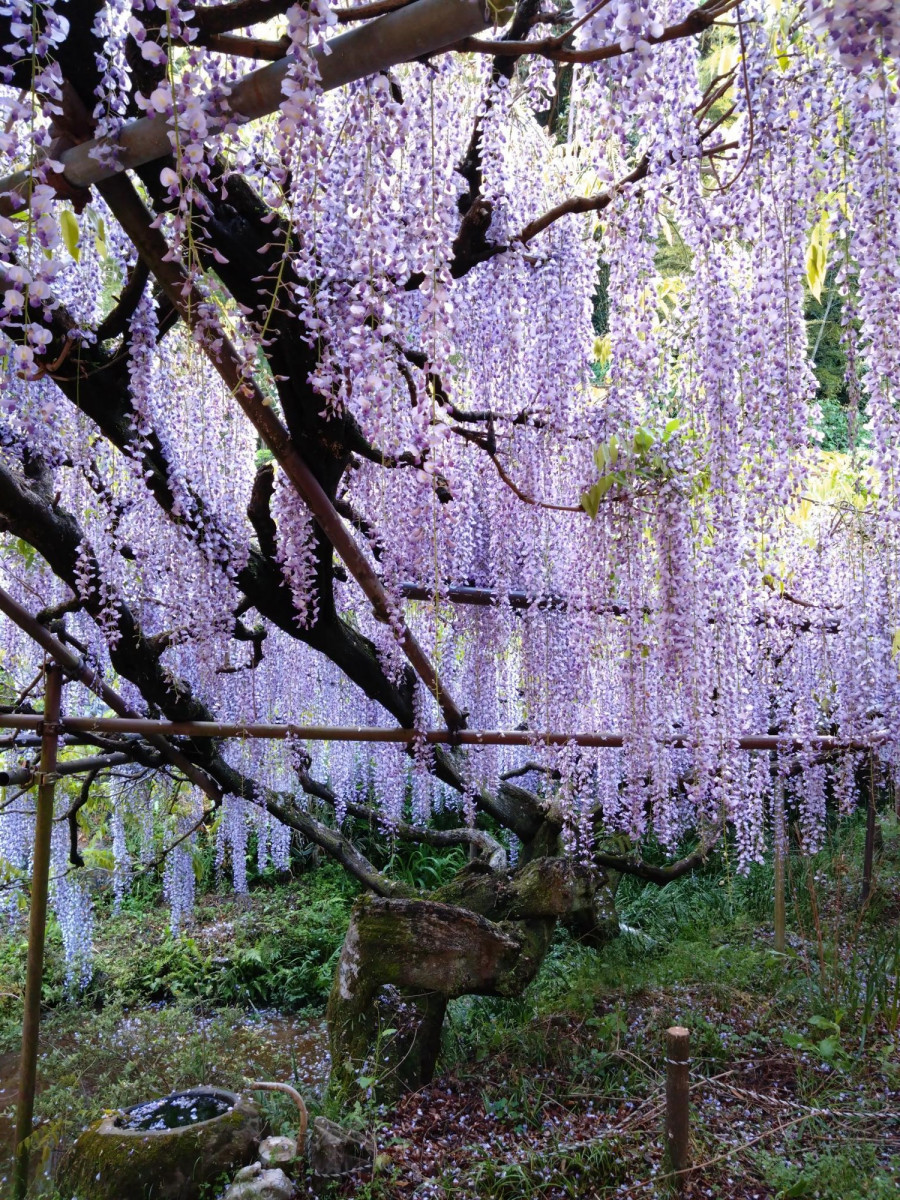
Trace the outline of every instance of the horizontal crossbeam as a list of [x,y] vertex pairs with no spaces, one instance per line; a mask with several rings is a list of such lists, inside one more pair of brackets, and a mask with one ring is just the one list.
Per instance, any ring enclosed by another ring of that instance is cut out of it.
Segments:
[[[428,744],[518,746],[528,747],[576,745],[581,747],[620,748],[627,742],[623,734],[615,733],[509,730],[435,730],[419,731],[407,728],[306,726],[284,723],[187,721],[175,722],[145,718],[99,717],[65,717],[61,723],[66,733],[126,733],[170,737],[226,739],[259,739],[411,744],[423,740]],[[879,731],[867,738],[842,738],[826,735],[802,737],[791,734],[759,734],[730,739],[724,750],[735,748],[745,751],[870,751],[893,740],[887,731]],[[35,730],[40,728],[42,717],[37,714],[0,714],[0,728]],[[677,749],[691,749],[690,738],[672,736],[652,739],[658,744]]]

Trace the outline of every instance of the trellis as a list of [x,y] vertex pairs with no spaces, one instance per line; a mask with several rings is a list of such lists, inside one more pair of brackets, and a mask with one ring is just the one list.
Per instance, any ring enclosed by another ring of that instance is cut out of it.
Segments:
[[[38,786],[17,1133],[16,1196],[24,1197],[33,1109],[55,780],[60,776],[128,762],[134,754],[124,751],[65,762],[57,761],[61,736],[112,733],[137,735],[216,802],[222,800],[219,786],[168,740],[172,737],[266,739],[412,744],[416,741],[454,746],[541,746],[622,747],[625,739],[619,733],[465,729],[465,716],[440,681],[434,667],[407,627],[401,626],[401,644],[411,664],[440,706],[446,729],[308,726],[251,722],[171,722],[150,720],[132,711],[122,698],[10,597],[0,593],[0,609],[39,643],[49,657],[43,714],[0,713],[0,728],[29,732],[41,738],[41,756],[37,771],[28,765],[0,773],[0,785]],[[418,56],[443,49],[487,27],[498,11],[480,0],[419,0],[416,4],[329,42],[329,54],[316,50],[324,90]],[[158,116],[128,124],[117,140],[119,168],[106,170],[90,155],[97,143],[86,143],[61,154],[64,182],[81,189],[99,183],[110,205],[188,323],[197,307],[185,293],[183,276],[165,258],[161,235],[151,229],[148,215],[124,178],[112,179],[123,169],[153,161],[170,150],[168,119]],[[248,385],[237,358],[228,346],[214,365],[270,448],[380,618],[386,619],[392,609],[384,587],[302,458],[294,452],[277,419]],[[821,753],[873,750],[890,736],[880,732],[865,740],[762,733],[728,739],[728,750],[781,752],[811,748]],[[277,110],[286,66],[282,61],[248,75],[232,90],[230,120],[238,124]],[[116,715],[112,717],[64,717],[60,708],[64,675],[89,687]],[[410,584],[400,589],[405,598],[491,605],[498,598],[486,588],[452,587],[438,594]],[[0,213],[23,209],[31,171],[0,182],[0,192],[14,192],[0,201]],[[566,609],[566,597],[529,598],[524,592],[509,592],[509,607]],[[776,912],[783,936],[784,904],[783,844],[776,835]],[[870,881],[874,833],[874,799],[869,797],[865,877]],[[663,743],[671,747],[690,747],[690,741],[671,735]],[[728,1],[706,6],[710,18],[732,5]]]

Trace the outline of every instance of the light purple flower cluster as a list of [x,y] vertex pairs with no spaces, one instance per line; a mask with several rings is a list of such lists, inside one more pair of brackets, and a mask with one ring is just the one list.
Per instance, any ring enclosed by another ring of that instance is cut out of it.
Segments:
[[[226,762],[272,791],[298,793],[297,768],[331,784],[339,825],[351,803],[376,804],[387,828],[452,807],[472,821],[479,791],[497,789],[504,774],[534,763],[522,781],[558,812],[571,853],[588,856],[598,828],[675,843],[687,829],[729,821],[743,866],[757,859],[784,815],[799,819],[807,847],[820,843],[828,805],[847,812],[856,798],[864,751],[824,755],[813,740],[825,734],[871,746],[881,780],[899,770],[900,321],[900,116],[895,73],[897,5],[812,2],[788,49],[771,4],[743,0],[739,27],[719,27],[715,52],[699,60],[696,40],[654,41],[695,7],[694,0],[578,2],[578,47],[620,46],[626,53],[576,68],[563,121],[553,66],[530,61],[508,79],[483,62],[446,54],[323,94],[312,49],[332,37],[334,16],[324,3],[287,11],[288,69],[279,113],[240,132],[228,125],[227,98],[241,64],[196,45],[189,5],[115,2],[96,17],[107,36],[94,115],[113,132],[128,100],[168,119],[178,168],[165,176],[171,208],[160,223],[202,299],[198,337],[168,326],[151,287],[135,307],[117,357],[131,403],[114,445],[46,376],[50,317],[65,304],[73,362],[135,270],[135,251],[99,197],[76,215],[39,174],[27,222],[0,219],[0,302],[5,370],[0,398],[0,463],[19,479],[41,467],[40,485],[81,527],[69,579],[96,614],[71,613],[68,628],[98,672],[113,681],[121,605],[127,602],[169,676],[223,719],[392,725],[384,710],[305,642],[328,598],[316,576],[318,527],[278,468],[273,500],[275,558],[266,564],[295,610],[276,625],[245,604],[241,577],[266,554],[248,518],[259,442],[197,344],[222,345],[225,327],[275,408],[277,384],[301,386],[336,436],[352,421],[356,450],[335,499],[389,594],[390,621],[377,620],[352,578],[333,582],[337,612],[372,644],[387,685],[405,685],[409,665],[398,640],[404,618],[477,728],[523,729],[533,744],[461,753],[462,797],[435,780],[428,747],[230,743]],[[209,198],[238,172],[259,192],[287,268],[278,288],[261,268],[255,303],[234,304],[204,265]],[[52,4],[42,4],[35,52],[46,75],[43,109],[1,82],[0,167],[9,171],[49,144],[60,84],[52,56],[66,25]],[[259,866],[288,864],[292,835],[251,795],[225,798],[218,827],[218,863],[243,891],[252,836]],[[849,450],[825,452],[810,347],[829,317],[841,305],[841,344],[847,356]],[[191,827],[162,819],[161,783],[113,810],[114,888],[121,899],[130,873],[125,836],[134,821],[145,863]],[[70,588],[12,538],[3,539],[0,580],[29,606],[71,600]],[[275,326],[290,311],[315,358],[308,381],[275,380],[265,362]],[[190,836],[168,858],[164,883],[176,926],[185,923],[193,891]],[[27,871],[31,809],[0,811],[0,857]],[[484,223],[477,264],[463,267],[458,236],[475,174]],[[39,666],[32,646],[0,627],[4,669],[23,685]],[[622,747],[545,746],[542,731],[621,733]],[[138,98],[123,55],[129,34],[160,84]],[[59,895],[74,960],[88,936],[71,914],[86,899],[65,885]],[[443,723],[435,698],[419,686],[413,702],[417,730]],[[785,740],[775,755],[741,750],[740,738],[767,731]],[[9,4],[25,49],[31,54],[29,6]],[[452,605],[453,587],[475,588],[487,606]],[[460,176],[477,120],[478,171]],[[120,677],[114,682],[142,712],[139,689]],[[259,625],[266,634],[261,659],[247,637]],[[407,585],[439,597],[407,601]],[[807,319],[816,290],[824,316]],[[533,223],[569,204],[537,233]],[[598,488],[591,516],[580,502]]]
[[883,57],[900,57],[900,11],[894,0],[808,0],[808,17],[811,29],[825,36],[829,45],[844,66],[857,73],[869,68]]

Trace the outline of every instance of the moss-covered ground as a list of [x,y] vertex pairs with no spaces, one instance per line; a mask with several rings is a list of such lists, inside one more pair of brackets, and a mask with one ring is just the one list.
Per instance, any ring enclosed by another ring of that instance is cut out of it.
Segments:
[[[884,814],[876,886],[869,905],[859,906],[862,824],[854,818],[833,830],[828,845],[814,860],[790,859],[788,952],[773,951],[771,865],[738,876],[727,855],[662,890],[627,881],[619,894],[623,935],[599,955],[560,932],[539,978],[519,1000],[468,998],[452,1003],[437,1080],[393,1109],[329,1115],[373,1124],[380,1146],[376,1174],[332,1185],[333,1194],[380,1200],[474,1197],[494,1198],[659,1197],[675,1194],[663,1160],[664,1029],[677,1022],[692,1030],[692,1173],[681,1194],[693,1197],[817,1197],[823,1200],[889,1200],[900,1194],[900,836],[895,818]],[[321,1112],[328,1067],[322,1011],[354,892],[329,865],[289,879],[258,878],[245,899],[212,890],[202,895],[193,924],[180,938],[172,938],[157,893],[147,884],[115,916],[99,895],[94,983],[78,1000],[64,997],[58,933],[51,929],[35,1156],[49,1168],[81,1127],[104,1111],[199,1082],[240,1088],[258,1078],[296,1081],[314,1113]],[[0,1110],[13,1098],[23,967],[22,939],[9,935],[0,946]],[[290,1131],[295,1116],[281,1098],[263,1097],[276,1131]],[[0,1146],[8,1152],[12,1123],[0,1116]],[[39,1174],[35,1193],[55,1194]],[[0,1166],[0,1196],[5,1194],[8,1165]]]

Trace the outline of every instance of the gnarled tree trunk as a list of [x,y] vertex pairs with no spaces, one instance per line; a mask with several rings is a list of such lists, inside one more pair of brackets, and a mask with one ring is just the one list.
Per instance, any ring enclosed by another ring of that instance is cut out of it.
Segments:
[[558,857],[536,857],[514,872],[496,872],[477,860],[470,863],[450,883],[425,899],[395,899],[365,895],[356,902],[337,969],[327,1010],[332,1061],[331,1094],[342,1105],[372,1093],[387,1101],[432,1079],[440,1045],[441,1030],[448,1000],[467,994],[517,996],[535,978],[548,951],[557,919],[567,921],[598,946],[617,934],[614,904],[615,880]]

